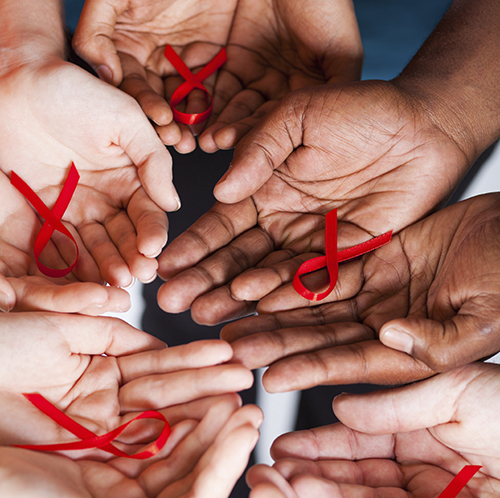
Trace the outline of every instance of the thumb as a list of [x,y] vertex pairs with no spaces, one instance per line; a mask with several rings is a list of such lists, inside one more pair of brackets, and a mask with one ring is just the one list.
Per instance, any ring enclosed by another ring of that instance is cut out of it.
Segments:
[[4,274],[8,272],[7,265],[5,265],[3,261],[0,261],[1,274],[0,275],[0,311],[6,313],[12,310],[16,304],[16,294],[12,286],[4,275]]
[[[382,390],[360,395],[343,394],[335,398],[333,405],[335,414],[341,422],[350,428],[367,434],[392,434],[413,431],[438,426],[456,420],[458,407],[463,404],[469,405],[470,399],[467,394],[469,390],[477,394],[477,387],[473,382],[484,374],[490,376],[497,372],[496,366],[477,363],[439,375],[426,380],[402,387]],[[477,403],[476,395],[473,403]]]
[[484,309],[479,313],[472,313],[470,309],[467,314],[458,314],[451,319],[443,322],[428,319],[416,318],[397,319],[384,324],[379,333],[380,341],[388,347],[405,352],[414,358],[423,362],[436,372],[445,371],[477,360],[498,352],[500,348],[500,328],[497,320],[488,320]]
[[114,31],[117,18],[122,12],[115,9],[114,3],[101,0],[86,0],[76,29],[72,44],[75,52],[92,66],[100,78],[108,83],[118,86],[122,82],[123,75],[120,61],[112,38]]
[[274,172],[302,143],[303,136],[302,123],[305,110],[309,101],[309,96],[304,92],[296,92],[289,95],[249,132],[236,146],[233,160],[228,171],[214,188],[214,195],[220,202],[232,204],[248,198],[267,182]]

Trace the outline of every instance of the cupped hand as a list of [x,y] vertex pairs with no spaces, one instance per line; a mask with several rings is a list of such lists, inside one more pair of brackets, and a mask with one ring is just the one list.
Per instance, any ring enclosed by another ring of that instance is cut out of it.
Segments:
[[177,195],[171,181],[171,157],[135,101],[123,93],[100,81],[78,67],[55,58],[21,66],[0,79],[2,112],[0,130],[8,139],[0,152],[0,165],[6,175],[14,170],[40,197],[50,209],[55,203],[73,161],[80,174],[80,181],[63,219],[75,227],[84,245],[99,267],[102,278],[112,285],[126,287],[136,277],[144,282],[156,277],[157,261],[153,258],[159,254],[167,239],[167,220],[164,211],[178,208]]
[[229,284],[244,271],[258,264],[269,266],[305,253],[324,250],[324,215],[335,207],[342,223],[339,227],[339,249],[349,247],[390,230],[397,232],[426,215],[448,196],[468,167],[469,159],[457,143],[439,128],[416,99],[391,82],[361,82],[348,84],[325,85],[294,92],[287,97],[238,144],[228,176],[215,187],[215,195],[221,202],[234,203],[230,205],[219,204],[167,247],[159,259],[159,275],[168,281],[161,289],[158,296],[159,304],[168,312],[180,312],[192,307],[193,319],[202,323],[215,323],[237,317],[254,310],[257,301],[285,276],[273,270],[258,274],[253,280]]
[[[0,171],[0,190],[2,201],[0,212],[0,307],[4,312],[13,311],[30,311],[39,310],[97,315],[110,311],[126,311],[130,306],[130,297],[126,291],[115,287],[102,285],[102,278],[95,262],[81,242],[73,227],[66,225],[79,244],[80,254],[78,264],[74,270],[65,277],[54,279],[43,275],[37,267],[33,252],[34,239],[41,228],[41,224],[32,208],[19,192],[11,185],[8,178]],[[64,236],[58,237],[56,232],[54,242],[50,242],[41,254],[41,261],[51,268],[65,268],[74,257],[74,248],[67,245]]]
[[[245,468],[252,450],[256,443],[262,416],[257,407],[250,405],[235,410],[229,400],[219,399],[204,414],[198,409],[201,421],[187,419],[177,421],[161,457],[136,475],[131,474],[129,469],[120,468],[119,459],[107,462],[102,462],[86,459],[73,460],[63,456],[7,447],[0,448],[0,493],[21,498],[62,496],[76,498],[86,498],[90,496],[97,498],[148,498],[152,497],[167,498],[195,497],[200,498],[226,498]],[[192,409],[189,417],[196,416]]]
[[[496,256],[500,242],[497,227],[500,214],[500,197],[497,193],[470,199],[444,209],[404,230],[385,246],[354,261],[340,265],[338,282],[332,294],[319,305],[306,300],[296,293],[291,284],[280,287],[258,303],[259,315],[229,324],[222,330],[222,337],[231,342],[237,359],[250,368],[271,365],[264,375],[263,384],[271,392],[301,389],[321,384],[340,384],[357,383],[392,384],[411,382],[494,354],[500,350],[500,309],[497,298],[500,287],[500,272]],[[291,261],[281,275],[292,275],[300,263]]]
[[333,3],[327,1],[239,0],[227,45],[228,60],[219,73],[215,87],[213,112],[208,122],[208,128],[199,138],[200,147],[210,153],[220,148],[231,148],[268,112],[285,96],[293,90],[322,84],[352,81],[360,79],[363,51],[352,0],[344,0]]
[[[106,432],[115,428],[141,410],[168,408],[172,413],[169,422],[173,424],[176,417],[193,418],[186,416],[193,410],[208,410],[212,404],[209,397],[235,392],[250,387],[253,381],[252,373],[242,365],[225,363],[232,358],[232,350],[228,344],[221,341],[202,341],[167,349],[161,341],[117,319],[109,318],[34,312],[8,314],[0,317],[2,324],[1,340],[2,348],[0,394],[5,411],[0,428],[1,444],[51,444],[71,440],[72,436],[61,431],[55,423],[25,400],[21,393],[37,392],[69,416],[89,429],[98,432]],[[229,398],[232,412],[240,405],[239,396],[230,393]],[[101,450],[86,450],[82,456],[102,456]],[[140,438],[141,430],[128,437]]]
[[500,455],[498,449],[500,434],[496,420],[496,413],[500,406],[500,369],[496,364],[472,364],[409,386],[361,395],[341,395],[334,400],[334,410],[341,423],[288,434],[277,439],[270,450],[276,462],[273,467],[259,466],[250,470],[246,478],[253,489],[250,496],[254,498],[301,498],[307,496],[324,497],[400,497],[423,498],[438,496],[465,465],[476,465],[482,467],[458,496],[472,498],[495,497],[500,491]]
[[[227,42],[237,2],[233,0],[221,2],[214,0],[191,0],[187,1],[163,0],[148,2],[141,0],[118,1],[114,0],[86,0],[73,41],[76,52],[94,67],[102,79],[122,88],[137,100],[146,114],[155,125],[156,130],[165,144],[176,145],[177,150],[184,153],[192,151],[197,144],[189,127],[172,122],[173,116],[168,101],[177,87],[184,81],[164,55],[166,44],[174,46],[184,62],[194,73],[207,64]],[[186,107],[178,109],[188,113],[199,113],[207,108],[206,95],[198,89],[188,96]],[[216,76],[214,74],[203,83],[212,95]],[[193,132],[198,132],[201,128],[195,125]]]

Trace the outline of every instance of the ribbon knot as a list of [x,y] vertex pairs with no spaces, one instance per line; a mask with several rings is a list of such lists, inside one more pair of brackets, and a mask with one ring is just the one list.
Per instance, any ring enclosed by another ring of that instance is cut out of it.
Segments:
[[[202,82],[223,65],[227,60],[226,52],[224,48],[204,67],[194,75],[170,45],[167,45],[164,54],[174,67],[185,80],[173,93],[171,101],[171,106],[174,118],[178,122],[189,125],[196,124],[205,121],[210,116],[213,106],[213,100],[212,96]],[[178,104],[195,88],[202,90],[209,96],[210,100],[209,108],[201,113],[184,113],[175,109]]]
[[[320,301],[327,297],[333,290],[337,282],[338,276],[338,264],[343,261],[349,260],[367,253],[380,247],[388,243],[391,239],[392,235],[392,231],[387,232],[377,237],[347,249],[338,252],[337,247],[337,210],[335,209],[327,213],[325,220],[325,256],[316,257],[303,263],[299,268],[294,276],[293,285],[294,289],[303,297],[311,301]],[[330,282],[328,289],[321,293],[315,293],[306,288],[300,279],[301,276],[321,269],[326,267],[328,271]]]
[[[26,198],[45,221],[34,242],[34,254],[36,263],[39,270],[44,274],[50,277],[56,278],[63,277],[70,273],[75,268],[79,255],[79,251],[77,242],[67,228],[62,224],[61,219],[65,212],[74,193],[80,177],[74,164],[72,163],[69,173],[62,190],[52,210],[49,209],[32,189],[13,171],[11,173],[11,184]],[[74,243],[76,250],[76,256],[74,261],[67,269],[53,269],[42,264],[39,258],[49,241],[54,231],[58,231],[66,236]]]
[[[82,426],[70,418],[58,409],[38,393],[25,393],[24,395],[32,404],[62,427],[81,439],[81,441],[66,443],[46,445],[14,445],[17,447],[25,449],[43,451],[53,451],[76,450],[91,449],[95,448],[103,450],[116,456],[134,459],[147,459],[159,453],[166,443],[171,431],[170,426],[165,418],[161,413],[151,410],[146,411],[138,415],[128,422],[111,431],[104,435],[98,436],[91,431]],[[136,454],[130,455],[117,448],[111,443],[119,437],[129,425],[135,421],[142,419],[156,419],[164,422],[164,427],[158,438],[144,450]]]

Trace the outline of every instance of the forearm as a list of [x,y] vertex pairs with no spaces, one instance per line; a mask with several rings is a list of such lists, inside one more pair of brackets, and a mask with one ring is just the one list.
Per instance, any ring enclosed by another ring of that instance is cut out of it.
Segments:
[[419,100],[435,122],[450,136],[457,142],[471,162],[489,145],[500,136],[500,66],[497,61],[500,51],[500,2],[496,0],[456,0],[434,31],[400,76],[393,81]]
[[61,0],[5,0],[0,3],[0,75],[7,73],[15,67],[51,56],[64,57],[65,44],[64,39],[62,5]]

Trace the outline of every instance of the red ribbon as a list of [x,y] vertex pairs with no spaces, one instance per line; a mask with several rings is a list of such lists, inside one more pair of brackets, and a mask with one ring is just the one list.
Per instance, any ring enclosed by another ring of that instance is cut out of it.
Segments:
[[[56,202],[52,211],[50,211],[33,190],[13,171],[11,174],[11,184],[21,192],[45,221],[35,240],[34,247],[34,254],[37,266],[42,273],[50,277],[56,278],[65,276],[75,268],[79,255],[79,251],[77,243],[72,235],[66,227],[60,221],[73,195],[80,177],[73,162],[62,190]],[[54,269],[46,266],[40,262],[39,258],[49,241],[52,235],[55,230],[56,230],[67,236],[74,244],[76,248],[76,256],[74,261],[67,269]]]
[[[338,264],[343,261],[355,258],[378,248],[388,243],[391,239],[392,235],[392,231],[387,232],[377,237],[347,249],[337,252],[337,210],[335,209],[326,214],[325,227],[325,256],[316,257],[303,263],[299,268],[294,276],[293,285],[294,289],[303,297],[311,301],[319,301],[327,297],[333,290],[337,282],[338,276]],[[315,293],[306,288],[300,279],[302,275],[316,271],[325,267],[326,266],[329,274],[330,284],[327,290],[321,293]]]
[[[149,410],[142,413],[123,425],[106,434],[99,436],[82,426],[70,418],[45,399],[44,397],[36,393],[30,394],[23,394],[29,401],[58,424],[81,439],[81,441],[69,443],[46,445],[15,445],[16,447],[33,450],[46,451],[81,450],[95,448],[103,450],[116,456],[135,459],[147,459],[159,453],[166,443],[171,431],[170,426],[164,416],[160,412]],[[118,438],[125,429],[135,421],[142,419],[156,419],[164,422],[164,427],[158,438],[144,450],[136,454],[130,455],[120,450],[110,443]]]
[[[165,55],[174,67],[185,80],[174,92],[171,101],[171,106],[174,118],[177,121],[184,124],[190,125],[202,122],[210,116],[213,106],[213,98],[202,82],[223,65],[227,60],[226,52],[224,47],[204,68],[194,75],[170,45],[166,45]],[[201,89],[210,97],[210,105],[208,109],[201,113],[197,113],[189,114],[178,111],[174,108],[195,88]]]
[[458,494],[466,485],[470,480],[479,470],[482,466],[476,466],[468,465],[463,468],[454,478],[444,491],[440,494],[438,498],[455,498]]

